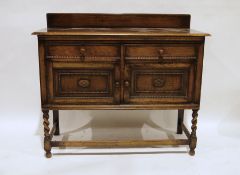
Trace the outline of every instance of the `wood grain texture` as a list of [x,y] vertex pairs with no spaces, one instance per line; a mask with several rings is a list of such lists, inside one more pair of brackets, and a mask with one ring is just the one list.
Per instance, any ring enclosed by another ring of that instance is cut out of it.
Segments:
[[[160,63],[162,64],[157,63],[153,64],[147,63],[142,64],[138,63],[139,64],[130,64],[125,66],[127,70],[128,78],[125,79],[130,83],[126,90],[129,95],[125,98],[128,103],[135,104],[171,104],[176,103],[174,104],[185,103],[192,103],[193,89],[192,85],[194,81],[193,75],[194,73],[194,68],[192,63],[174,63],[176,64]],[[156,80],[163,81],[161,86],[157,86]]]
[[190,44],[176,44],[178,45],[170,44],[147,44],[149,45],[144,44],[140,44],[136,45],[132,44],[133,45],[126,45],[126,53],[125,51],[126,57],[134,58],[137,57],[146,57],[144,58],[153,57],[173,57],[182,59],[190,57],[195,57],[196,55],[195,49],[194,45]]
[[138,38],[144,37],[155,36],[161,37],[168,36],[189,36],[187,37],[192,36],[198,37],[205,36],[210,36],[208,35],[210,34],[191,29],[185,29],[159,28],[72,28],[74,29],[68,28],[46,28],[34,32],[31,34],[35,35],[39,35],[43,36],[45,35],[49,36],[53,35],[52,36],[56,35],[57,36],[61,35],[78,36],[110,36],[113,38],[122,37],[126,36],[126,38],[133,36],[138,36]]
[[50,28],[89,28],[87,27],[94,28],[98,28],[121,27],[126,28],[133,27],[137,27],[142,28],[140,27],[163,28],[190,28],[190,15],[186,14],[180,14],[182,15],[176,14],[103,14],[85,13],[87,14],[79,13],[61,13],[63,14],[55,13],[47,13],[47,27]]
[[189,143],[190,142],[186,139],[179,139],[171,140],[167,139],[169,140],[129,140],[103,141],[51,141],[51,146],[54,147],[97,147],[95,148],[104,147],[149,147],[165,145],[188,145]]

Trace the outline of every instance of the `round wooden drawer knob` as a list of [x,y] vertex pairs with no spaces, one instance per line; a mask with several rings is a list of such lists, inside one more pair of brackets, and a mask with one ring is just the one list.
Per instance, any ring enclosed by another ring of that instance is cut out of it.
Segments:
[[129,86],[129,82],[127,81],[124,82],[125,87],[128,87]]

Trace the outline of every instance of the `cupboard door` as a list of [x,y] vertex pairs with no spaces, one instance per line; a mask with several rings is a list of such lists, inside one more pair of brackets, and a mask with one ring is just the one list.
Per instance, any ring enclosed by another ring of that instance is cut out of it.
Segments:
[[120,77],[119,66],[116,64],[108,64],[104,63],[100,64],[80,63],[70,63],[54,62],[50,62],[48,66],[49,75],[48,84],[48,97],[49,102],[56,104],[114,104],[118,104],[120,100],[120,83],[119,85]]
[[194,72],[194,68],[193,63],[180,63],[170,64],[164,63],[166,64],[127,64],[125,68],[124,94],[124,102],[132,104],[159,104],[164,103],[168,104],[175,103],[190,103],[193,98],[193,90]]

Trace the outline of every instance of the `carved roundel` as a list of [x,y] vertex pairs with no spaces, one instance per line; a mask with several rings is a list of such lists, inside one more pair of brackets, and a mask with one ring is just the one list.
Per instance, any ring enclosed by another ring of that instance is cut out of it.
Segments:
[[163,87],[165,84],[165,80],[160,78],[156,78],[158,79],[154,79],[153,82],[153,86],[156,87]]
[[86,88],[90,86],[90,80],[85,79],[81,79],[78,81],[78,85],[83,88]]

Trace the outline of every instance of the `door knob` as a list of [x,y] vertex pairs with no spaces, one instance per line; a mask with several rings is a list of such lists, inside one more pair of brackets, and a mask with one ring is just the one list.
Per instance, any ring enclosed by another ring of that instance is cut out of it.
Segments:
[[164,49],[159,49],[158,51],[159,55],[158,58],[159,62],[163,61],[163,59]]
[[125,87],[128,87],[129,86],[129,82],[127,81],[124,82]]
[[120,84],[117,80],[115,83],[115,87],[120,87]]
[[84,54],[83,53],[87,50],[84,48],[80,48],[80,53]]
[[80,59],[83,61],[85,59],[85,55],[86,49],[84,48],[80,48]]
[[164,53],[164,49],[159,49],[158,51],[160,56],[161,55]]

